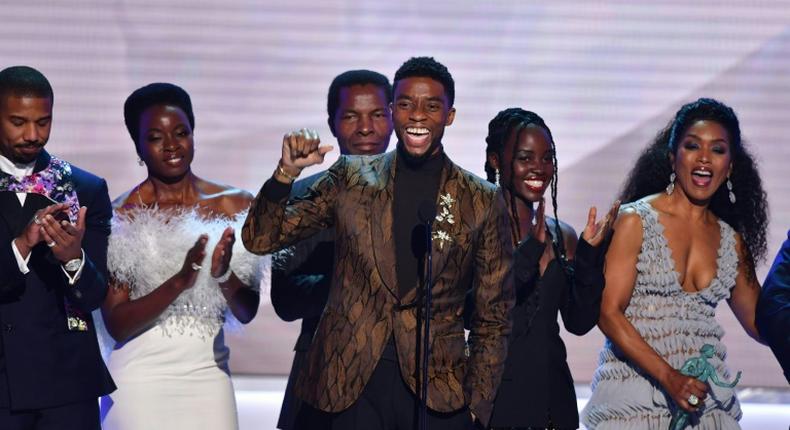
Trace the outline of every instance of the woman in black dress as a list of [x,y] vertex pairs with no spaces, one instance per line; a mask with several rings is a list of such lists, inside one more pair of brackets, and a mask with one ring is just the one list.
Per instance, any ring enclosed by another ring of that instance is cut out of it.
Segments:
[[[557,218],[557,164],[555,147],[551,133],[542,118],[535,113],[511,107],[501,112],[489,123],[486,169],[488,179],[502,188],[511,215],[512,241],[517,248],[514,258],[514,281],[517,291],[517,304],[513,311],[513,330],[503,377],[495,402],[491,425],[494,429],[576,429],[579,422],[573,381],[566,360],[566,349],[560,337],[557,313],[561,314],[566,330],[577,335],[584,335],[597,324],[604,282],[602,271],[605,241],[618,210],[618,201],[604,218],[596,223],[596,208],[590,208],[587,224],[579,241],[573,228]],[[544,193],[550,187],[555,218],[544,217]]]

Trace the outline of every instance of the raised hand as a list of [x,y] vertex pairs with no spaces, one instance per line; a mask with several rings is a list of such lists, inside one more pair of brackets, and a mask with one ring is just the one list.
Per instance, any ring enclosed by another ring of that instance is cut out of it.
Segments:
[[334,148],[330,145],[320,145],[320,139],[316,130],[302,129],[298,131],[294,131],[284,135],[283,139],[282,156],[280,163],[282,169],[292,176],[296,176],[305,168],[313,165],[322,163],[326,154]]
[[[709,388],[707,384],[695,378],[683,374],[673,369],[668,375],[662,384],[665,389],[672,399],[679,407],[688,412],[695,412],[699,407],[703,405]],[[690,404],[689,399],[693,395],[698,399],[695,405]]]
[[232,255],[232,250],[235,239],[234,229],[231,227],[227,227],[224,231],[219,241],[213,250],[212,257],[211,276],[217,278],[225,274],[230,268],[230,262]]
[[77,222],[74,224],[66,220],[60,220],[56,219],[56,213],[50,213],[39,219],[40,223],[40,232],[44,240],[50,248],[55,258],[64,263],[70,260],[81,258],[82,254],[81,242],[85,232],[85,220],[87,208],[83,206],[79,209]]
[[596,207],[591,207],[589,211],[587,223],[581,237],[593,247],[596,247],[602,243],[604,239],[611,230],[619,212],[620,201],[616,200],[612,205],[605,217],[596,222],[597,211]]
[[194,284],[197,278],[199,271],[203,269],[201,265],[205,257],[205,249],[208,238],[207,235],[203,234],[197,240],[193,246],[188,250],[181,268],[175,276],[177,283],[177,287],[182,291],[191,288]]
[[532,233],[533,237],[541,243],[545,243],[547,235],[545,215],[545,199],[541,198],[535,213],[535,222],[532,228]]

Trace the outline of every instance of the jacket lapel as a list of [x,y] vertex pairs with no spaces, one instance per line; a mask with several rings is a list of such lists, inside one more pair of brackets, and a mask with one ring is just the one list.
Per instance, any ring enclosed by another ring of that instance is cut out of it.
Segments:
[[396,151],[391,151],[383,156],[383,161],[377,171],[372,172],[376,177],[369,182],[377,185],[372,192],[369,216],[371,224],[371,241],[374,258],[378,272],[385,286],[396,299],[399,297],[397,283],[397,276],[395,270],[395,253],[393,225],[393,205],[395,162]]
[[432,276],[435,280],[447,264],[451,249],[458,245],[457,241],[462,221],[461,201],[463,201],[462,190],[458,183],[459,175],[459,170],[449,159],[449,157],[445,157],[445,164],[442,171],[442,175],[436,201],[437,216],[432,225]]
[[[21,205],[15,192],[8,191],[0,193],[0,214],[15,234],[19,234],[26,226],[36,211],[47,206],[46,197],[31,193],[27,193],[24,205]],[[48,166],[51,156],[43,149],[37,159],[34,168],[34,172],[39,172]]]
[[18,234],[24,226],[22,223],[23,216],[22,215],[22,208],[15,192],[5,191],[0,193],[0,216],[4,219],[10,230],[14,235]]
[[50,155],[47,151],[43,149],[37,158],[34,168],[33,172],[38,172],[42,170],[48,166],[51,159]]

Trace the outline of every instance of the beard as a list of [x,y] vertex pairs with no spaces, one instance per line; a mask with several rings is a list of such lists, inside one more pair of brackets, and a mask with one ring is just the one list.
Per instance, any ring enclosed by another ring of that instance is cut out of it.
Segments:
[[[33,142],[14,146],[17,151],[13,151],[9,154],[5,156],[15,163],[24,165],[32,163],[37,159],[46,143],[47,142]],[[32,153],[19,151],[18,149],[23,149],[33,149],[36,151]]]
[[[414,168],[422,166],[429,160],[441,152],[442,145],[440,139],[432,141],[430,146],[423,154],[417,155],[412,154],[407,151],[404,144],[399,140],[396,146],[397,153],[405,162],[408,166]],[[440,151],[436,151],[438,147]]]

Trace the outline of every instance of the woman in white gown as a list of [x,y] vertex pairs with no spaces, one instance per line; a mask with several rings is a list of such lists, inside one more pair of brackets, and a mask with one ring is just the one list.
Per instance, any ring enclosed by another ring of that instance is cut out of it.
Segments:
[[238,427],[234,394],[228,368],[228,350],[224,343],[222,328],[227,318],[247,323],[255,316],[259,302],[260,258],[246,252],[241,245],[235,246],[234,230],[242,225],[252,196],[247,192],[203,180],[192,173],[194,117],[189,96],[183,89],[171,84],[151,84],[133,92],[125,102],[124,113],[126,124],[140,158],[147,168],[148,178],[117,199],[108,254],[111,285],[102,312],[107,330],[115,342],[107,364],[119,389],[103,400],[103,428],[113,430],[138,429],[234,429]]

